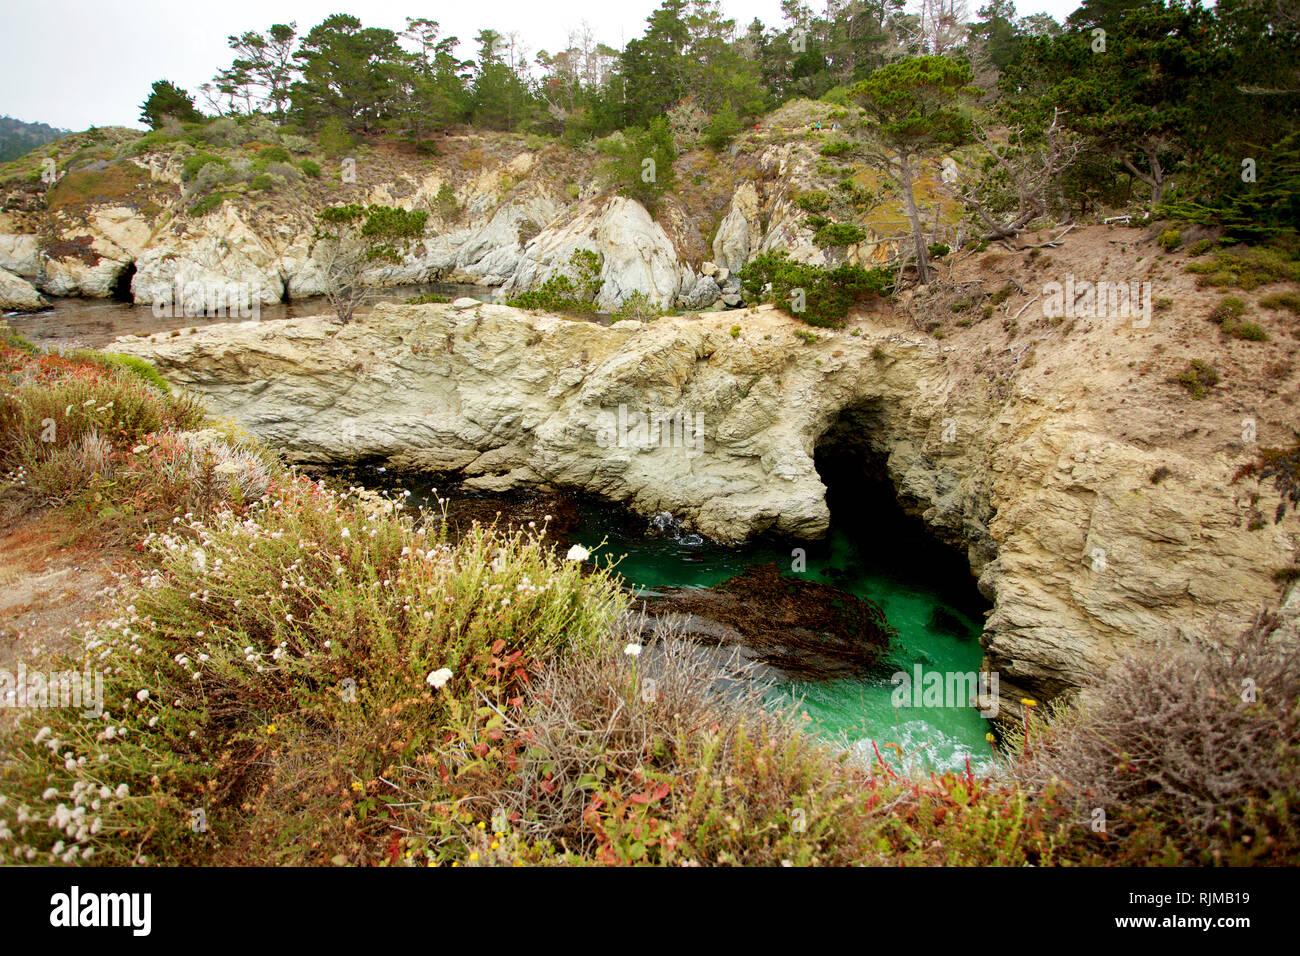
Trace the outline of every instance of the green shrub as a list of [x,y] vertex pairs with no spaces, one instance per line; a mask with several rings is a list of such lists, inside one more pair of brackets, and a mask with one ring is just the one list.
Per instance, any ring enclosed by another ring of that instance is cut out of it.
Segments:
[[1195,400],[1200,400],[1206,395],[1208,390],[1219,383],[1220,377],[1216,369],[1208,363],[1199,359],[1194,359],[1189,362],[1185,369],[1172,380],[1187,390]]
[[865,231],[861,228],[850,223],[831,222],[820,227],[814,237],[814,241],[817,245],[825,247],[855,245],[865,238]]
[[323,123],[317,138],[321,150],[328,155],[337,157],[349,150],[353,145],[353,139],[346,129],[341,119],[337,117],[330,117]]
[[801,209],[810,213],[818,213],[826,211],[831,206],[831,197],[823,191],[809,191],[796,196],[793,203]]
[[1209,320],[1221,325],[1231,324],[1232,320],[1243,315],[1246,309],[1246,303],[1238,297],[1232,296],[1227,296],[1222,298],[1210,315]]
[[712,151],[721,152],[742,127],[740,119],[735,110],[728,104],[716,113],[710,121],[705,131],[705,143]]
[[1239,246],[1229,249],[1218,250],[1210,260],[1188,263],[1185,271],[1199,275],[1198,285],[1220,287],[1234,286],[1246,290],[1279,281],[1300,282],[1300,263],[1287,250],[1276,247],[1250,247]]
[[1239,339],[1261,342],[1268,341],[1269,337],[1262,327],[1256,323],[1252,322],[1241,322],[1233,325],[1230,331],[1233,336]]
[[233,198],[233,193],[220,192],[210,194],[201,198],[186,209],[189,216],[197,218],[205,215],[220,207],[228,199]]
[[507,304],[513,307],[549,311],[588,312],[595,311],[596,305],[595,301],[603,284],[600,274],[603,262],[598,254],[589,250],[574,250],[568,264],[575,277],[560,273],[555,274],[536,288],[508,300]]
[[454,190],[448,182],[444,181],[440,185],[434,201],[441,218],[447,221],[454,221],[459,217],[460,209]]
[[790,260],[785,251],[764,253],[747,263],[740,273],[741,284],[752,300],[761,299],[765,285],[771,284],[770,299],[780,307],[791,311],[810,325],[828,327],[841,325],[851,305],[868,295],[886,293],[890,287],[890,273],[880,268],[868,270],[856,265],[843,265],[829,270]]
[[[116,732],[106,737],[102,721],[85,721],[75,708],[35,713],[6,743],[4,761],[5,820],[20,803],[34,810],[40,826],[13,824],[14,843],[33,852],[32,859],[108,864],[214,862],[226,851],[245,859],[256,845],[273,860],[325,863],[341,852],[355,863],[379,862],[387,854],[392,821],[381,792],[434,764],[415,762],[439,749],[448,730],[486,703],[506,713],[533,669],[567,653],[588,655],[628,605],[611,574],[561,560],[540,536],[475,527],[453,547],[433,521],[421,529],[380,500],[338,497],[305,480],[282,476],[263,505],[186,522],[149,542],[157,568],[150,584],[124,594],[118,615],[92,633],[97,661],[112,661],[103,678]],[[60,802],[67,808],[84,804],[87,828],[70,836],[45,824]],[[190,809],[206,810],[207,832],[197,835],[190,828]],[[449,670],[446,685],[435,687],[430,675]],[[86,761],[65,760],[66,750]]]
[[1188,248],[1188,255],[1193,257],[1202,255],[1214,247],[1214,242],[1209,239],[1201,239],[1192,243]]
[[121,368],[131,373],[144,382],[164,393],[170,392],[171,386],[158,372],[150,362],[140,357],[116,353],[106,353],[89,350],[77,350],[68,354],[68,358],[73,361],[96,363],[106,368]]
[[1265,308],[1273,310],[1286,309],[1300,316],[1300,292],[1293,289],[1267,295],[1260,299],[1260,305]]
[[611,318],[616,321],[627,319],[642,321],[651,320],[666,314],[665,310],[660,307],[645,293],[638,290],[631,293],[623,299],[619,306],[612,314]]
[[828,157],[840,156],[850,152],[854,149],[854,145],[852,141],[845,139],[837,139],[824,143],[821,147],[819,151],[821,155]]
[[205,166],[216,164],[226,168],[230,168],[230,163],[227,159],[212,153],[204,151],[198,151],[185,158],[182,165],[182,181],[191,182]]
[[283,162],[287,163],[291,160],[291,156],[288,150],[280,146],[267,146],[258,150],[256,156],[259,161],[269,162]]
[[1182,238],[1180,230],[1170,228],[1162,232],[1158,239],[1158,244],[1167,251],[1175,251],[1181,244]]
[[297,165],[301,169],[304,176],[309,176],[313,179],[320,179],[320,163],[310,159],[305,159]]

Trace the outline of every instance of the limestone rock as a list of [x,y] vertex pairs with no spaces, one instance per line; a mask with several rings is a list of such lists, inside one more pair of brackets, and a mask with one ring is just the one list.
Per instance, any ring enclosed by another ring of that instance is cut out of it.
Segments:
[[712,245],[714,260],[724,273],[718,282],[724,282],[728,272],[738,271],[759,248],[764,238],[759,213],[760,204],[757,190],[753,182],[746,181],[739,186],[732,198],[730,207],[719,226]]
[[37,311],[47,307],[47,303],[30,283],[5,269],[0,269],[0,311],[17,311],[24,312]]
[[597,302],[602,309],[613,312],[631,293],[642,292],[655,304],[666,308],[672,306],[681,286],[683,268],[667,235],[640,204],[623,196],[582,203],[531,239],[523,250],[517,270],[504,284],[503,293],[508,296],[533,288],[557,273],[567,272],[570,258],[576,250],[591,250],[602,255],[601,277],[604,281]]
[[716,281],[711,276],[704,276],[697,281],[689,294],[679,300],[685,309],[697,311],[711,305],[718,300],[721,295],[721,291]]

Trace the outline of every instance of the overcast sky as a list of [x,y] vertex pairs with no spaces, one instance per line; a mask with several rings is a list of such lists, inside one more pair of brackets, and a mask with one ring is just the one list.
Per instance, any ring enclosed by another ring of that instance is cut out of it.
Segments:
[[[264,30],[274,23],[296,21],[301,33],[335,12],[353,12],[367,25],[403,29],[406,15],[438,20],[444,33],[461,39],[463,58],[473,55],[472,39],[479,29],[490,27],[504,33],[517,29],[532,52],[563,49],[569,29],[586,21],[598,40],[616,47],[643,32],[645,18],[661,0],[479,0],[467,3],[429,3],[418,0],[224,0],[197,3],[183,0],[0,0],[0,114],[78,131],[93,125],[138,126],[138,110],[153,81],[164,77],[193,92],[232,60],[226,37],[252,29]],[[781,24],[780,0],[723,0],[723,9],[743,27],[756,16],[768,25]],[[1018,0],[1018,13],[1047,12],[1060,21],[1078,6],[1077,0]],[[985,0],[967,0],[974,12]],[[821,0],[810,0],[809,7],[821,9]]]

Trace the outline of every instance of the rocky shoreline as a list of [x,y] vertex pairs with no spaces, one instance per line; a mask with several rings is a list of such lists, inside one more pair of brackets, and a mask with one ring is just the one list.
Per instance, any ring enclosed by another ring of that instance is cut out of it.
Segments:
[[816,539],[829,527],[825,488],[813,459],[819,447],[856,437],[883,468],[903,507],[963,553],[992,608],[983,637],[987,665],[1002,673],[1002,713],[1016,720],[1023,695],[1045,700],[1098,676],[1127,650],[1170,635],[1221,637],[1239,632],[1262,607],[1276,607],[1285,597],[1272,573],[1295,561],[1294,514],[1275,526],[1249,521],[1249,504],[1267,492],[1233,480],[1250,452],[1231,442],[1240,414],[1180,398],[1176,419],[1160,399],[1115,412],[1136,385],[1097,391],[1098,349],[1122,349],[1108,364],[1117,370],[1152,354],[1158,343],[1096,320],[1039,346],[1033,369],[1015,367],[1010,386],[991,378],[977,355],[872,319],[806,336],[806,326],[768,307],[605,326],[483,303],[419,306],[381,305],[363,320],[341,328],[325,317],[211,326],[192,333],[124,339],[116,348],[151,360],[172,383],[191,389],[296,461],[321,465],[367,460],[398,470],[455,473],[472,490],[573,488],[650,515],[669,510],[706,536],[731,542],[765,532]]

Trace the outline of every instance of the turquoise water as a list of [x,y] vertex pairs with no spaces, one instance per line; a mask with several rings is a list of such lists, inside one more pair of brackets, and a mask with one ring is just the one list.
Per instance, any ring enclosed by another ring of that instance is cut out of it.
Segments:
[[[616,508],[585,504],[572,539],[585,545],[602,565],[616,559],[618,572],[635,587],[713,586],[756,563],[774,562],[790,576],[829,583],[880,605],[898,635],[889,662],[877,678],[816,683],[797,682],[780,688],[773,703],[799,702],[817,734],[874,758],[873,742],[890,764],[941,770],[965,770],[967,758],[976,772],[986,769],[993,755],[985,737],[989,724],[971,706],[894,707],[891,700],[897,686],[890,681],[894,671],[912,673],[917,663],[927,671],[977,672],[983,655],[979,642],[984,606],[961,565],[899,516],[881,519],[865,527],[835,529],[825,542],[764,542],[729,548],[678,531],[646,536],[648,521]],[[796,546],[806,551],[806,570],[799,574],[790,570]]]

